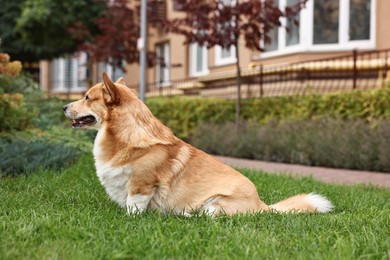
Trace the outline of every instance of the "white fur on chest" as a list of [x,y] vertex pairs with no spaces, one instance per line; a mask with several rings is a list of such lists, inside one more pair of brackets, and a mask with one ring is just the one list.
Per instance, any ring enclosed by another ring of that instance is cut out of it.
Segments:
[[104,152],[104,148],[101,143],[101,138],[104,131],[99,131],[96,137],[93,150],[95,161],[96,172],[99,179],[111,199],[118,203],[122,207],[126,207],[126,202],[128,194],[128,184],[131,174],[131,167],[128,165],[117,167],[112,167],[111,163],[106,161],[102,161],[101,159]]

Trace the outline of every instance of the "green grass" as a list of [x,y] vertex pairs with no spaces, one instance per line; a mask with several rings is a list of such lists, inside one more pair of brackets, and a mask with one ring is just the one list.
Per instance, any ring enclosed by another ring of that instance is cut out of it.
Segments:
[[390,259],[390,191],[371,187],[356,186],[352,187],[322,184],[309,178],[298,179],[287,176],[277,176],[251,171],[242,171],[255,183],[262,198],[267,203],[272,203],[297,193],[315,191],[328,197],[336,205],[336,210],[329,214],[279,214],[269,213],[228,217],[224,216],[213,219],[205,216],[189,218],[174,216],[165,216],[152,212],[136,216],[128,216],[125,211],[109,200],[103,188],[95,175],[91,156],[85,156],[75,165],[59,173],[43,170],[24,177],[0,179],[0,259],[174,259],[289,259]]

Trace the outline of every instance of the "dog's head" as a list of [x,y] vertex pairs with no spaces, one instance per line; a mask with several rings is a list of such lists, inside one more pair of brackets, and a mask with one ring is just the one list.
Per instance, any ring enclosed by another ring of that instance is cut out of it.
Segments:
[[72,124],[73,128],[87,128],[98,129],[101,127],[102,123],[108,120],[113,107],[116,107],[126,100],[131,99],[138,99],[136,95],[131,90],[126,87],[122,78],[120,78],[114,83],[110,80],[106,73],[103,73],[103,82],[95,85],[86,93],[83,99],[71,103],[63,107],[65,115],[72,120]]

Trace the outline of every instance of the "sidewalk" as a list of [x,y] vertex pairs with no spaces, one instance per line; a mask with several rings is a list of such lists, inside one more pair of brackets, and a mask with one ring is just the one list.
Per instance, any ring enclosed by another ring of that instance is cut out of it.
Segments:
[[385,173],[362,171],[316,167],[307,166],[291,164],[287,164],[267,162],[243,159],[218,156],[214,156],[214,157],[231,166],[241,168],[261,170],[269,173],[284,174],[289,174],[295,176],[311,176],[315,179],[328,183],[343,184],[347,184],[351,185],[356,184],[370,184],[381,187],[390,188],[390,173]]

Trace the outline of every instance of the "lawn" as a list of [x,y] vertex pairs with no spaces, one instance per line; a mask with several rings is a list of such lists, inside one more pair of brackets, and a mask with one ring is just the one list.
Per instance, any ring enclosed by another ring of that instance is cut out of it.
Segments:
[[228,217],[224,216],[213,219],[205,216],[188,218],[168,215],[166,216],[151,212],[135,216],[128,216],[125,211],[109,200],[103,188],[95,175],[92,157],[88,154],[72,167],[60,172],[42,170],[23,177],[0,179],[0,259],[140,259],[289,259],[390,259],[390,190],[359,186],[352,187],[323,184],[308,178],[299,179],[287,176],[277,176],[264,173],[245,170],[241,171],[255,183],[263,200],[269,204],[298,193],[315,191],[328,197],[336,205],[336,210],[329,214],[281,214],[269,213]]

